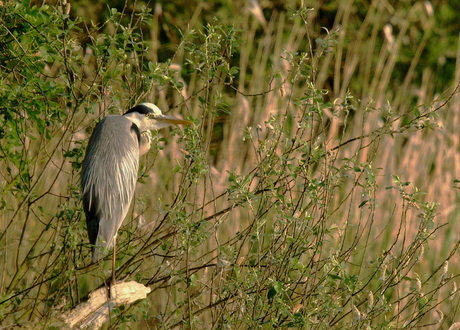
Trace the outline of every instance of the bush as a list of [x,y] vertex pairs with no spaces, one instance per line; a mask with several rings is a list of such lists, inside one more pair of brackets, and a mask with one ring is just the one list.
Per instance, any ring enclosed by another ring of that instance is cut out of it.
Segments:
[[[156,62],[159,39],[148,39],[144,31],[150,27],[157,33],[158,12],[151,13],[147,6],[135,10],[128,21],[125,13],[112,8],[102,26],[94,26],[69,16],[70,6],[63,1],[59,5],[38,7],[27,2],[2,2],[0,79],[2,207],[0,241],[1,278],[0,317],[3,326],[62,326],[61,314],[79,303],[111,276],[110,261],[91,264],[79,188],[79,173],[87,139],[97,120],[110,113],[120,114],[141,101],[154,101],[163,109],[172,108],[195,121],[193,127],[160,132],[141,167],[135,204],[118,235],[117,277],[134,279],[153,289],[149,299],[117,310],[111,325],[116,326],[130,322],[155,327],[277,328],[300,327],[394,328],[452,324],[458,315],[456,252],[460,241],[453,236],[455,213],[440,214],[438,202],[453,206],[459,198],[453,175],[439,179],[438,171],[450,170],[456,152],[438,152],[439,145],[450,142],[449,151],[459,147],[455,129],[459,111],[443,114],[456,94],[455,87],[436,97],[427,77],[417,86],[413,78],[419,58],[415,55],[400,89],[388,89],[407,29],[418,27],[409,20],[401,23],[405,30],[392,42],[379,39],[382,49],[378,55],[375,34],[366,39],[369,31],[383,27],[378,20],[361,25],[356,39],[347,35],[347,26],[320,33],[310,25],[317,11],[303,8],[290,15],[281,11],[268,22],[263,33],[248,11],[233,27],[213,21],[185,30],[170,60]],[[429,199],[412,181],[438,188],[440,200]],[[429,38],[431,32],[423,26],[419,38]],[[381,8],[370,8],[370,18]],[[445,125],[442,135],[436,126],[440,123]]]

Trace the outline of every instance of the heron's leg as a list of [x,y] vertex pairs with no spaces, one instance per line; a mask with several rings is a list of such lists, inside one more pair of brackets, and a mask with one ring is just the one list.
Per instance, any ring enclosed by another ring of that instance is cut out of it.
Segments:
[[116,240],[114,243],[113,253],[112,268],[112,276],[111,285],[115,285],[116,281]]
[[109,284],[107,292],[108,296],[107,299],[110,300],[112,299],[112,285],[113,287],[116,283],[115,260],[116,262],[116,241],[115,239],[113,251],[112,268],[112,277]]

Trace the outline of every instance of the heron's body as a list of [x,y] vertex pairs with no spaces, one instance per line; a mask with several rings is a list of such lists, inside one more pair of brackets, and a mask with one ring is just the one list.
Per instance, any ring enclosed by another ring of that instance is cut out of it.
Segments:
[[129,209],[135,189],[139,164],[139,157],[150,148],[150,130],[154,130],[174,124],[189,124],[190,122],[162,115],[161,111],[153,104],[145,103],[134,107],[122,116],[118,115],[111,115],[106,117],[97,124],[89,141],[81,172],[81,185],[89,239],[93,247],[92,259],[94,263],[101,258],[105,250],[114,249],[113,270],[113,282],[115,278],[115,245],[117,233]]
[[117,232],[127,213],[134,194],[137,177],[139,161],[139,150],[140,132],[138,127],[126,117],[113,115],[105,117],[102,121],[98,123],[88,144],[87,155],[83,164],[81,183],[90,243],[94,245],[93,252],[93,261],[97,261],[101,253],[100,248],[108,250],[112,249]]

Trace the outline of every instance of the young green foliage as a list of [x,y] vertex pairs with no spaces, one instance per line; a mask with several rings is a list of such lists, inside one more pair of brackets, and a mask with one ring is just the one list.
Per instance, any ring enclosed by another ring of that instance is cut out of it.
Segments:
[[[420,4],[397,6],[399,34],[394,37],[388,27],[381,36],[382,22],[392,24],[383,7],[373,2],[366,13],[352,3],[315,8],[302,7],[296,12],[274,10],[269,22],[255,19],[257,9],[246,10],[229,25],[195,10],[193,24],[181,33],[172,50],[162,50],[160,32],[171,37],[174,33],[165,28],[171,13],[139,4],[122,9],[108,8],[100,25],[70,15],[67,2],[38,6],[30,2],[3,1],[0,6],[0,169],[2,189],[0,197],[0,318],[2,326],[62,327],[61,313],[75,307],[110,277],[109,261],[91,265],[79,187],[79,173],[87,139],[97,121],[109,113],[119,114],[140,101],[156,102],[165,111],[169,108],[194,121],[190,127],[160,131],[153,134],[152,149],[141,161],[136,198],[118,236],[117,278],[131,278],[152,288],[148,300],[114,309],[110,326],[217,328],[394,328],[450,325],[457,317],[458,238],[454,238],[456,211],[442,211],[441,206],[458,204],[458,189],[451,165],[458,150],[458,115],[451,101],[458,91],[438,89],[418,61],[432,31],[432,15]],[[318,13],[334,9],[338,26],[322,29],[316,24]],[[419,44],[415,54],[403,47],[405,42]],[[412,55],[407,69],[397,60],[407,61],[407,51]],[[427,76],[420,80],[416,72]]]

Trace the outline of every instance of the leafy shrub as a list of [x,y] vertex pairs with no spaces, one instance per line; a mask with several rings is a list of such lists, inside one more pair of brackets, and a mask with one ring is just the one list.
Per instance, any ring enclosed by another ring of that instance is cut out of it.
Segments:
[[[313,41],[311,25],[316,10],[301,9],[288,17],[282,12],[267,24],[264,37],[257,37],[258,22],[252,23],[250,13],[242,18],[241,27],[222,25],[215,21],[185,31],[171,59],[156,63],[158,39],[147,40],[144,29],[156,26],[156,16],[143,6],[129,18],[112,7],[102,27],[96,27],[69,16],[69,4],[35,6],[26,1],[2,3],[0,78],[2,207],[0,241],[1,278],[0,317],[4,326],[62,326],[61,312],[74,307],[110,276],[109,262],[91,265],[80,199],[79,174],[87,138],[97,120],[110,113],[118,113],[141,101],[155,101],[161,108],[175,108],[194,121],[193,127],[156,133],[153,148],[141,166],[135,205],[118,236],[117,278],[131,278],[152,288],[149,299],[116,311],[112,326],[131,322],[160,327],[276,328],[299,327],[398,328],[453,323],[457,314],[456,280],[458,269],[452,266],[460,241],[449,236],[450,223],[439,221],[439,206],[403,177],[411,174],[392,163],[404,162],[421,140],[435,148],[440,143],[428,132],[440,122],[439,116],[456,94],[456,88],[437,98],[402,96],[413,89],[410,69],[401,90],[387,90],[404,35],[383,47],[379,57],[364,55],[376,53],[364,37],[367,26],[362,26],[356,42],[349,41],[351,58],[368,67],[359,69],[364,86],[352,81],[355,64],[341,60],[346,42],[341,30],[326,30]],[[332,88],[326,88],[331,69],[337,76]],[[434,160],[433,172],[443,168],[445,160]],[[434,246],[441,236],[447,239],[442,248]],[[458,147],[458,139],[451,138],[452,148]],[[360,101],[348,91],[362,93]]]

